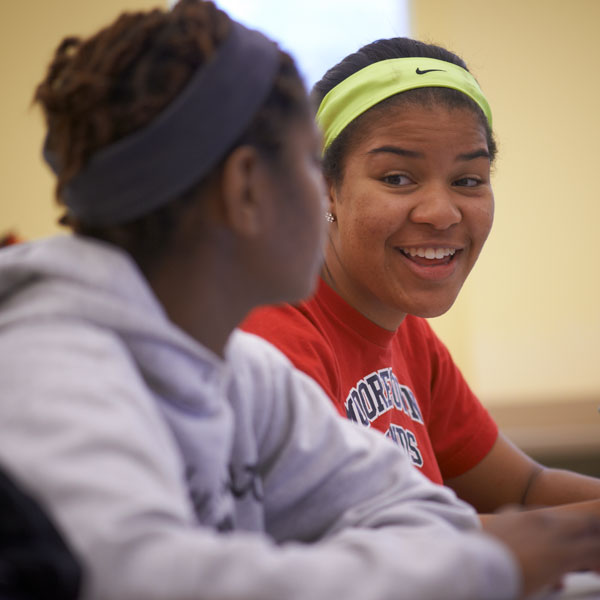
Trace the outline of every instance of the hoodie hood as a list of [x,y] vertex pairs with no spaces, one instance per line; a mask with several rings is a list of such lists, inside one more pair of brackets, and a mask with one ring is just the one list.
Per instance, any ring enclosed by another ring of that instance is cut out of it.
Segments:
[[206,377],[213,382],[215,377],[224,375],[225,362],[197,342],[171,322],[135,262],[124,252],[109,244],[81,236],[67,235],[9,247],[0,251],[0,329],[26,321],[31,323],[59,319],[84,321],[99,328],[111,330],[125,343],[144,376],[160,396],[191,408],[197,404],[198,386],[204,387]]
[[[23,336],[32,335],[33,328],[47,324],[65,326],[56,330],[70,330],[69,325],[85,325],[75,330],[94,339],[98,332],[107,332],[123,347],[169,426],[186,462],[186,469],[194,468],[214,488],[222,476],[218,469],[206,469],[206,461],[200,460],[206,453],[206,443],[214,442],[213,457],[216,464],[226,465],[233,441],[234,415],[228,400],[228,388],[232,383],[227,359],[222,360],[171,322],[135,263],[126,253],[109,244],[81,236],[60,236],[45,240],[19,245],[0,251],[0,333],[14,327]],[[230,502],[223,510],[223,498],[217,498],[218,511],[211,505],[210,512],[231,512]],[[94,378],[96,374],[92,372],[81,374],[75,371],[70,376]],[[222,514],[210,515],[208,521],[222,520]]]

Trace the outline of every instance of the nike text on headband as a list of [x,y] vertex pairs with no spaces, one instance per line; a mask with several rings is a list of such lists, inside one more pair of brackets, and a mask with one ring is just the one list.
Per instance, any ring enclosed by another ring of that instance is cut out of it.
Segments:
[[[207,64],[200,67],[177,97],[144,128],[100,150],[91,157],[87,165],[63,189],[62,200],[72,215],[89,225],[104,226],[123,224],[149,213],[172,200],[198,182],[214,168],[248,126],[270,91],[279,66],[278,45],[256,31],[248,29],[233,21],[231,31]],[[60,165],[46,144],[44,157],[55,173],[60,173]]]
[[337,137],[353,120],[376,104],[389,97],[413,89],[427,87],[443,87],[455,89],[467,95],[477,103],[484,113],[491,128],[492,116],[490,107],[474,77],[466,70],[459,66],[442,60],[427,58],[411,57],[384,60],[372,64],[351,75],[328,92],[321,102],[316,118],[323,135],[323,153]]

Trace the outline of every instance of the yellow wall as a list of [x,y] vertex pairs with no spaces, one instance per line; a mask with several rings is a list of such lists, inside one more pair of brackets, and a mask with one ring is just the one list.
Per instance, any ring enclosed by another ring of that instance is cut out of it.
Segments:
[[43,138],[43,121],[39,109],[30,107],[34,88],[42,78],[56,46],[63,37],[69,35],[87,35],[111,21],[123,10],[137,10],[157,6],[166,6],[166,0],[0,0],[0,70],[2,82],[0,120],[0,236],[10,229],[16,229],[20,235],[28,239],[44,236],[57,231],[58,227],[53,225],[59,213],[53,201],[53,183],[49,172],[42,162],[40,151]]
[[[518,401],[550,401],[578,398],[600,398],[600,268],[597,263],[600,216],[600,199],[595,177],[600,165],[600,45],[596,34],[600,16],[600,2],[593,0],[412,0],[414,36],[440,43],[464,56],[491,101],[500,150],[495,177],[497,212],[494,230],[480,260],[456,304],[447,315],[433,321],[474,388],[489,406]],[[39,157],[44,127],[38,110],[30,110],[30,98],[59,40],[66,34],[88,34],[123,10],[167,4],[164,0],[35,0],[28,2],[0,0],[0,59],[2,82],[0,121],[0,235],[12,227],[29,239],[53,233],[57,213],[52,198],[52,179]]]
[[451,349],[474,388],[489,406],[518,401],[554,401],[585,398],[600,400],[600,192],[595,176],[600,173],[600,48],[597,29],[600,22],[600,2],[593,0],[479,0],[412,0],[414,37],[451,48],[465,59],[482,86],[492,106],[500,153],[495,172],[496,220],[491,237],[459,300],[446,316],[431,321]]

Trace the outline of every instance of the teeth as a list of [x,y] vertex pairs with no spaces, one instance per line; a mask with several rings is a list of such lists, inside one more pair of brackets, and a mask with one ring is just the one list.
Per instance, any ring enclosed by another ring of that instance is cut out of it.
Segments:
[[432,259],[441,259],[447,256],[451,256],[455,254],[456,250],[449,248],[421,248],[403,248],[402,250],[404,253],[413,257],[416,256],[423,258]]

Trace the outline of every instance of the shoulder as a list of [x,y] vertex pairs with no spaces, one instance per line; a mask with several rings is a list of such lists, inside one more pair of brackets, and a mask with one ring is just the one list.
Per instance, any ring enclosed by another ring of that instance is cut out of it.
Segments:
[[81,322],[56,320],[49,322],[30,323],[20,327],[10,328],[0,336],[0,387],[3,399],[0,408],[0,418],[6,426],[11,422],[30,425],[34,423],[53,423],[58,427],[97,427],[117,416],[144,415],[143,419],[156,427],[157,411],[141,374],[125,345],[113,332]]
[[[77,376],[80,368],[87,365],[98,372],[107,364],[112,369],[119,363],[131,365],[131,360],[119,337],[112,331],[75,318],[62,317],[29,320],[20,324],[7,327],[0,337],[0,352],[3,356],[0,366],[0,372],[5,374],[11,369],[20,367],[25,370],[36,373],[36,378],[32,378],[32,382],[45,374],[54,372],[57,376],[62,375],[63,381]],[[65,367],[64,371],[58,372],[60,367]]]
[[232,335],[226,350],[227,360],[237,379],[243,378],[246,385],[252,388],[260,387],[272,389],[295,382],[311,379],[296,367],[284,353],[268,341],[255,334],[238,329]]
[[[77,473],[81,463],[101,464],[102,448],[116,456],[119,448],[136,453],[135,446],[140,440],[151,440],[155,448],[160,448],[163,463],[173,465],[177,462],[171,438],[148,386],[127,347],[117,335],[109,330],[83,322],[56,319],[48,322],[33,322],[7,329],[0,337],[0,390],[2,401],[0,405],[0,453],[6,461],[18,449],[14,462],[19,470],[55,469],[63,458],[70,473]],[[70,460],[77,455],[82,460]]]
[[283,353],[270,343],[259,336],[238,329],[233,332],[226,348],[226,359],[236,387],[243,392],[247,400],[253,403],[259,401],[263,403],[272,403],[275,396],[284,397],[280,390],[286,388],[286,382],[293,378],[295,369],[290,361]]
[[268,340],[278,346],[287,340],[300,338],[317,340],[323,337],[316,319],[309,303],[303,303],[299,305],[286,304],[260,307],[252,311],[240,326],[243,330],[256,334]]
[[14,361],[20,361],[37,359],[40,363],[39,367],[65,357],[77,362],[83,362],[87,360],[108,359],[113,358],[119,360],[129,356],[126,352],[120,336],[110,328],[90,321],[77,315],[43,314],[38,318],[30,316],[26,319],[15,321],[3,328],[0,344],[7,348],[13,347],[22,349],[24,353],[11,352],[4,357]]
[[318,381],[321,386],[333,397],[337,394],[336,383],[338,376],[338,355],[336,347],[336,340],[332,339],[329,329],[330,325],[320,318],[312,302],[305,302],[298,306],[288,304],[257,309],[242,323],[241,328],[247,332],[262,337],[283,352],[296,367]]
[[233,332],[227,345],[226,352],[227,358],[232,364],[254,370],[270,370],[274,368],[279,368],[288,369],[292,367],[290,360],[280,350],[267,340],[257,334],[238,328]]
[[253,413],[253,420],[259,438],[275,423],[279,423],[278,429],[285,430],[291,419],[300,412],[307,411],[314,414],[334,411],[321,385],[310,376],[296,367],[280,350],[259,336],[238,329],[232,334],[226,350],[226,358],[232,373],[233,387],[230,394],[230,401],[239,408],[238,413],[249,411]]

